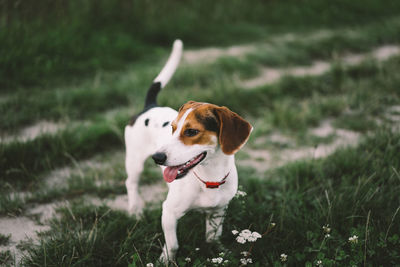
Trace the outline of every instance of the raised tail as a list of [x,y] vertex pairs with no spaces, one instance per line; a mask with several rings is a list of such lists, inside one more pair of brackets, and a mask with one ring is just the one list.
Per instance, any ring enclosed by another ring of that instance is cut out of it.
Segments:
[[165,86],[169,81],[174,73],[179,63],[182,54],[183,44],[181,40],[177,39],[174,42],[172,51],[166,63],[161,71],[158,75],[154,80],[147,93],[145,104],[145,110],[157,105],[157,96],[161,89],[165,87]]

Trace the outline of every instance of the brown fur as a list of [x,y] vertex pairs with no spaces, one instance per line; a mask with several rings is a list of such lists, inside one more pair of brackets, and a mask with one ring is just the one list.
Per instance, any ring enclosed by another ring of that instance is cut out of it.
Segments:
[[219,107],[214,110],[214,112],[219,119],[220,127],[219,136],[219,140],[221,147],[222,151],[226,154],[230,155],[236,153],[247,140],[252,130],[252,126],[245,120],[237,114],[231,111],[225,107]]
[[[192,107],[193,111],[187,117],[180,133],[180,138],[185,145],[204,144],[212,144],[213,140],[212,136],[218,136],[219,141],[222,151],[226,154],[230,155],[236,153],[247,140],[253,127],[249,123],[237,114],[231,111],[227,108],[205,103],[190,101],[179,109],[179,114],[172,124],[173,132],[175,132],[177,123],[188,109]],[[185,130],[190,128],[200,131],[197,135],[191,137],[184,135]],[[213,122],[214,119],[217,125],[215,130],[212,124],[206,126],[205,122],[209,121]]]

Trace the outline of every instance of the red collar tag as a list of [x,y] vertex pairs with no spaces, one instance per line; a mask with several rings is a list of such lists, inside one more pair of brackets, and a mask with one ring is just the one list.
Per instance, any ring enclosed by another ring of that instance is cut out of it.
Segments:
[[217,188],[221,185],[225,183],[225,180],[224,180],[220,182],[205,182],[206,188]]
[[198,179],[207,186],[205,187],[208,188],[212,189],[216,188],[219,188],[219,186],[225,183],[228,176],[229,176],[230,172],[228,172],[224,178],[219,182],[211,182],[202,180],[196,173],[196,172],[193,171],[193,172]]

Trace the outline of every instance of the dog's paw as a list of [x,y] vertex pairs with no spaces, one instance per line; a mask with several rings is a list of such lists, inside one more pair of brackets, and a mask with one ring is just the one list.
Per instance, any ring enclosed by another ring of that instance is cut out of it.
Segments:
[[163,253],[165,252],[161,253],[160,257],[159,258],[159,262],[163,264],[167,264],[169,262],[168,257]]
[[128,209],[128,213],[131,215],[135,216],[139,218],[143,215],[144,201],[139,197],[134,199],[136,200],[134,201],[129,201]]
[[175,252],[168,250],[167,249],[165,245],[164,244],[163,250],[159,258],[159,262],[166,265],[167,264],[170,262],[174,261],[175,256]]

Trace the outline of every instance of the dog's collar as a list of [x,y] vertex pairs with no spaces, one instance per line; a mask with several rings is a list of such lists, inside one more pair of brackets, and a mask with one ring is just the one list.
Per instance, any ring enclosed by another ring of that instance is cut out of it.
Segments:
[[198,179],[207,186],[205,187],[208,188],[212,189],[216,188],[219,188],[219,186],[225,183],[228,176],[229,176],[230,172],[230,170],[221,181],[217,182],[213,182],[205,181],[198,176],[194,170],[193,172]]

